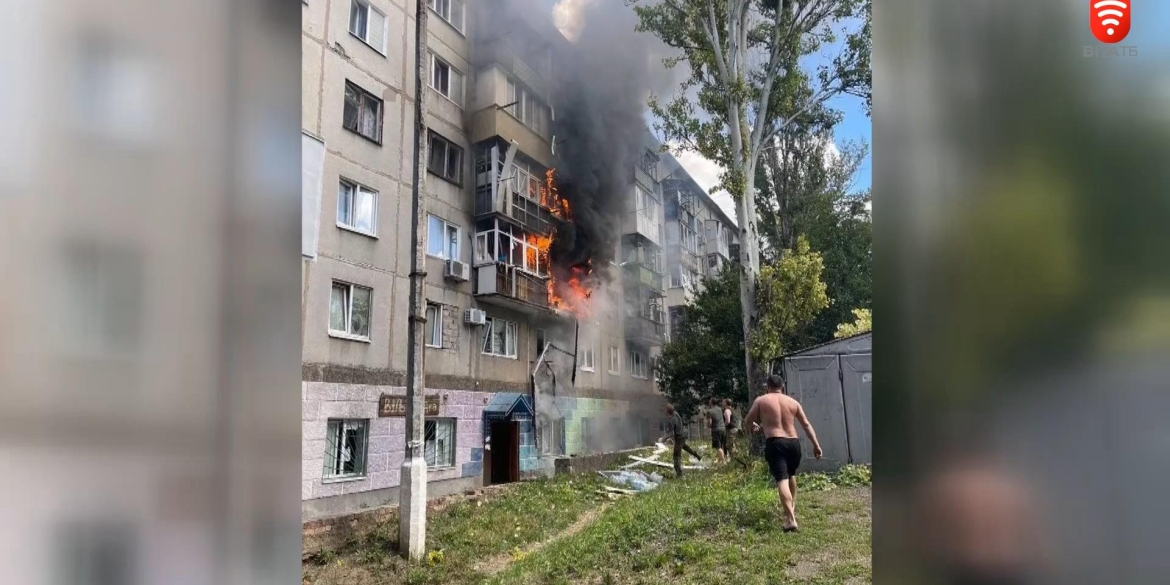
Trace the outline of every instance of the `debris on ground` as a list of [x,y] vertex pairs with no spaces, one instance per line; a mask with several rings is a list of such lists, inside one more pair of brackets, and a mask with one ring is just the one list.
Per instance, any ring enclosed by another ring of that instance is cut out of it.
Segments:
[[628,486],[632,490],[621,490],[625,492],[635,493],[649,491],[658,487],[663,482],[663,477],[658,474],[647,474],[640,471],[632,470],[622,470],[618,471],[599,471],[598,473],[613,483],[620,485]]

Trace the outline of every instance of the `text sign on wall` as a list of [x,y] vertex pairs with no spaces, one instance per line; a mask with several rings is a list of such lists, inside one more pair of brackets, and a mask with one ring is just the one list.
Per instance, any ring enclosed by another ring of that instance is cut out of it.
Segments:
[[[397,395],[381,394],[379,402],[379,417],[405,417],[406,413],[406,397]],[[424,416],[439,416],[439,396],[435,395],[425,397]]]

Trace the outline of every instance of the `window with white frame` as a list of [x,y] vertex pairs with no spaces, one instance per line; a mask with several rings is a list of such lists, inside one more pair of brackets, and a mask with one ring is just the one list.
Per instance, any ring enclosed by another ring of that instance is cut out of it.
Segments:
[[656,223],[658,220],[660,202],[648,191],[639,186],[635,185],[637,209],[643,216],[652,220]]
[[446,62],[432,53],[430,56],[431,66],[430,86],[442,95],[458,105],[462,105],[463,91],[463,74]]
[[426,310],[426,345],[429,347],[441,348],[443,343],[442,334],[442,319],[443,313],[442,306],[437,304],[428,303]]
[[516,156],[513,162],[513,173],[510,179],[513,183],[513,190],[530,200],[541,203],[541,191],[544,186],[543,172],[537,164],[530,162],[526,157]]
[[349,30],[352,35],[360,39],[375,50],[384,55],[386,51],[385,42],[387,31],[386,18],[384,14],[376,9],[366,0],[351,0],[351,8]]
[[443,259],[459,260],[460,227],[448,222],[434,215],[428,215],[427,255]]
[[595,354],[593,346],[591,344],[581,349],[580,354],[580,369],[582,370],[591,372],[595,370]]
[[617,347],[611,346],[609,348],[609,373],[614,374],[620,373],[620,355]]
[[507,102],[508,106],[507,111],[539,135],[544,135],[549,127],[550,113],[549,107],[529,90],[518,84],[513,79],[507,79]]
[[343,127],[381,145],[382,121],[382,100],[351,82],[347,80],[345,87],[345,101],[343,115]]
[[645,355],[635,350],[629,350],[629,361],[631,369],[631,375],[636,378],[640,378],[644,379],[648,377],[648,363]]
[[455,419],[449,418],[433,418],[425,420],[424,431],[424,456],[428,467],[432,468],[443,467],[451,467],[455,465]]
[[337,222],[340,226],[370,235],[375,235],[377,203],[378,192],[354,182],[341,177],[339,184],[337,215]]
[[333,281],[330,302],[330,313],[329,330],[331,334],[368,339],[370,327],[370,308],[372,289],[367,287],[337,281]]
[[483,328],[482,354],[512,358],[517,358],[517,337],[518,327],[516,323],[496,318],[489,318]]
[[479,265],[487,263],[497,262],[510,265],[532,274],[543,277],[548,273],[548,260],[540,251],[535,237],[520,228],[508,223],[495,220],[488,220],[490,229],[482,229],[485,224],[481,222],[475,238],[475,263]]
[[428,0],[428,6],[439,15],[442,19],[446,21],[459,31],[464,33],[464,4],[463,0]]
[[366,474],[366,455],[368,436],[368,420],[364,419],[328,420],[323,479],[340,479],[362,477]]
[[429,131],[430,141],[429,146],[428,171],[458,185],[462,184],[462,163],[463,149],[435,132]]

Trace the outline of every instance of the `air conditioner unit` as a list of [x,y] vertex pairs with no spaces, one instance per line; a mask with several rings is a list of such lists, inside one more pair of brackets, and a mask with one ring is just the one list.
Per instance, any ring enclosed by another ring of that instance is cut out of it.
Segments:
[[470,278],[470,268],[469,264],[455,260],[448,260],[446,264],[445,276],[448,278],[459,281],[468,281]]
[[487,317],[485,311],[477,309],[466,309],[464,316],[464,320],[466,324],[473,325],[485,325]]

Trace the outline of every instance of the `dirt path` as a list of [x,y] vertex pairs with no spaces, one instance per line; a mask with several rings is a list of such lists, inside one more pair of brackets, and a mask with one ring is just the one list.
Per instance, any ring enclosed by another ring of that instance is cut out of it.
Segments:
[[[560,539],[573,536],[593,523],[611,504],[606,503],[585,513],[572,524],[560,532],[540,542],[531,544],[524,548],[519,556],[521,558],[526,557],[538,551],[544,547]],[[488,576],[493,576],[504,570],[515,560],[512,551],[495,556],[475,566],[475,570]]]

